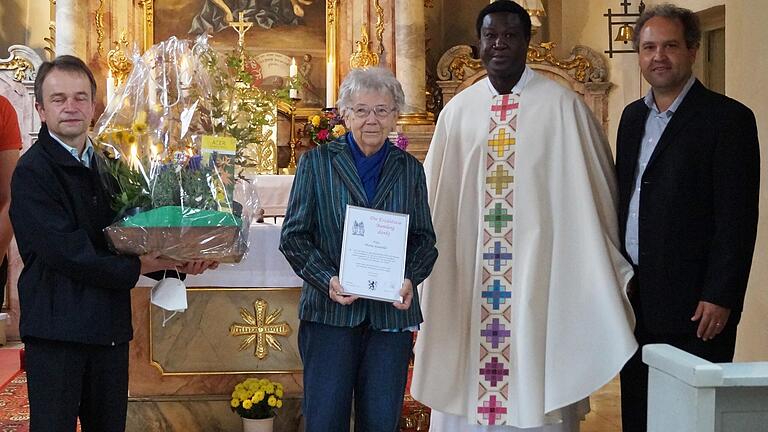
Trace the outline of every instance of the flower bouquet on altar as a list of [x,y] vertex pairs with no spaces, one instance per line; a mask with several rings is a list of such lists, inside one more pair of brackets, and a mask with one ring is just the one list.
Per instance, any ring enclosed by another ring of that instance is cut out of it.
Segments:
[[211,117],[211,88],[209,72],[200,59],[208,46],[171,38],[148,50],[143,56],[135,58],[133,70],[97,122],[95,143],[98,164],[102,179],[111,192],[113,209],[118,212],[118,220],[105,230],[109,244],[116,252],[137,255],[157,251],[166,257],[179,260],[213,260],[223,262],[240,262],[247,249],[247,236],[252,216],[258,204],[255,193],[248,183],[236,178],[237,140],[216,126]]
[[304,127],[304,134],[310,137],[310,141],[316,145],[321,145],[336,140],[347,132],[342,119],[337,110],[334,108],[324,110],[319,114],[310,117]]
[[[236,385],[231,395],[230,405],[233,412],[236,412],[239,416],[243,418],[244,430],[248,431],[250,426],[252,430],[271,430],[272,425],[277,409],[281,408],[283,404],[283,388],[281,384],[265,379],[248,378],[244,381]],[[262,429],[257,429],[259,423],[266,424]]]

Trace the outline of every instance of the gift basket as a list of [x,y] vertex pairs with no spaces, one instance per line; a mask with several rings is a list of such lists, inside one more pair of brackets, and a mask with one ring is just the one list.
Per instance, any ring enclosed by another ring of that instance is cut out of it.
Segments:
[[237,176],[238,142],[212,115],[212,77],[205,59],[210,58],[211,48],[205,43],[177,39],[173,37],[146,50],[143,56],[135,56],[133,70],[107,107],[95,126],[96,136],[94,141],[101,176],[112,196],[113,209],[119,214],[117,220],[105,230],[109,245],[118,253],[137,255],[158,251],[165,257],[178,260],[213,260],[221,262],[240,262],[247,250],[247,237],[252,217],[258,206],[258,198],[250,184]]

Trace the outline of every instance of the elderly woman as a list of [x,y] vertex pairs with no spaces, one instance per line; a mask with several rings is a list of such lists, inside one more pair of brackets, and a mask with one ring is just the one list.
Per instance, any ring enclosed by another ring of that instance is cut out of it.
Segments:
[[[302,156],[295,178],[283,226],[280,248],[295,271],[304,281],[299,307],[299,347],[304,366],[304,395],[303,410],[307,432],[348,432],[353,395],[355,404],[355,431],[397,431],[411,350],[412,333],[423,320],[415,287],[428,276],[437,257],[434,234],[428,204],[424,171],[417,159],[393,145],[386,137],[394,128],[399,110],[405,100],[402,88],[393,75],[385,69],[352,70],[340,87],[339,109],[350,132],[336,141],[313,149]],[[342,242],[342,234],[347,204],[409,215],[405,278],[401,291],[402,301],[392,303],[339,295],[343,290],[338,279]]]

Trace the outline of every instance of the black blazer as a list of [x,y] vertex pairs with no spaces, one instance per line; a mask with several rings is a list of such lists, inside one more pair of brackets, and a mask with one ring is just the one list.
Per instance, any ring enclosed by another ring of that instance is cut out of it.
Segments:
[[[758,217],[760,160],[756,121],[751,110],[735,100],[708,90],[697,80],[671,119],[650,159],[642,178],[642,189],[639,208],[639,240],[637,277],[640,311],[648,331],[655,333],[690,333],[698,324],[690,321],[700,300],[732,308],[735,326],[742,308],[754,249]],[[619,217],[622,246],[625,252],[625,237],[628,209],[642,137],[649,110],[642,99],[627,106],[622,115],[618,131],[616,165],[620,196]]]

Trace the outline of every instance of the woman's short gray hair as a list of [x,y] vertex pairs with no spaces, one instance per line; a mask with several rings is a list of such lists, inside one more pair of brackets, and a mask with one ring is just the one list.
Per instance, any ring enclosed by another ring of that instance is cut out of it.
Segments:
[[647,21],[654,17],[661,17],[673,20],[679,20],[683,26],[684,38],[688,49],[698,48],[700,44],[701,32],[699,18],[693,11],[670,4],[662,4],[644,11],[634,26],[633,43],[635,50],[639,50],[640,34]]
[[401,85],[389,69],[381,67],[375,67],[364,69],[353,69],[349,72],[340,86],[338,104],[338,108],[340,113],[344,114],[346,110],[352,108],[354,95],[368,91],[387,92],[391,95],[395,105],[395,109],[400,112],[405,102],[404,92]]

